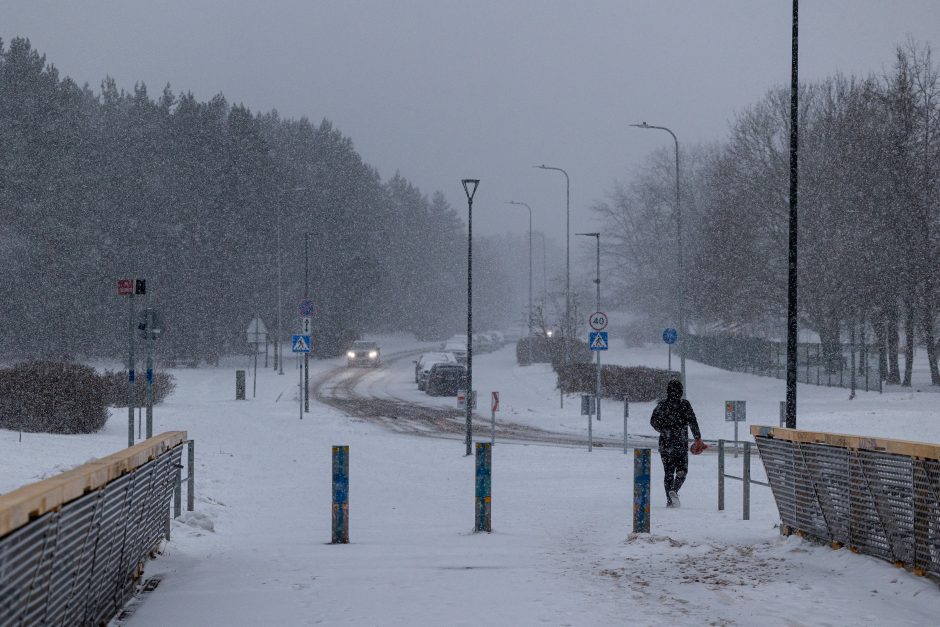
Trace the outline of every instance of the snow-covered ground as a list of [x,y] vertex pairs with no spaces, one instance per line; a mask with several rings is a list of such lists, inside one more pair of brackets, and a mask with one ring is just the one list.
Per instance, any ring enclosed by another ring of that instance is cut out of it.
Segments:
[[[631,535],[633,459],[614,446],[594,449],[498,442],[493,455],[493,534],[473,534],[474,468],[460,441],[399,435],[317,403],[299,420],[295,364],[290,360],[283,376],[259,370],[257,398],[234,402],[234,368],[176,370],[177,392],[155,411],[155,432],[186,428],[197,445],[197,510],[174,523],[173,536],[163,555],[148,565],[147,576],[163,574],[162,582],[123,623],[129,625],[517,625],[675,624],[764,625],[934,624],[940,601],[940,587],[883,562],[778,535],[777,512],[768,488],[752,488],[752,520],[741,521],[740,484],[728,482],[725,512],[717,512],[715,455],[693,456],[680,510],[665,509],[660,461],[654,453],[652,534]],[[849,402],[847,390],[800,386],[800,427],[940,442],[936,396],[929,393],[863,393]],[[489,390],[501,391],[501,418],[561,431],[584,432],[586,423],[573,396],[561,410],[553,376],[545,366],[515,367],[512,348],[475,358],[474,377],[485,417]],[[117,409],[103,432],[89,436],[46,436],[0,431],[0,492],[125,446],[127,413]],[[718,370],[688,362],[689,394],[707,438],[731,437],[731,426],[724,422],[723,400],[748,400],[748,423],[775,424],[783,382]],[[330,546],[330,446],[350,445],[350,546]],[[404,358],[366,376],[361,386],[366,392],[447,405],[453,399],[433,399],[414,390],[412,363]],[[658,347],[628,350],[615,344],[604,361],[663,366],[667,355]],[[607,403],[599,431],[605,436],[622,437],[622,403]],[[631,406],[630,433],[650,433],[650,404]],[[404,338],[391,338],[382,347],[386,356],[418,345]],[[312,361],[312,380],[343,362]],[[729,473],[741,462],[729,459]]]

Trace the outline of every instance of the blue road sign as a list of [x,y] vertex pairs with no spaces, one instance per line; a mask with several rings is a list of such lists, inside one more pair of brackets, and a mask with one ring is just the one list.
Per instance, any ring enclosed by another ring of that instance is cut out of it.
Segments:
[[299,353],[309,353],[311,349],[310,335],[292,335],[292,352]]
[[315,307],[314,303],[309,299],[305,299],[300,302],[299,307],[299,312],[302,317],[307,317],[313,314]]
[[664,343],[671,345],[676,343],[678,336],[676,329],[672,328],[666,328],[663,332],[662,336]]
[[591,332],[589,338],[589,343],[591,351],[608,350],[608,332],[604,331],[600,331],[598,332]]

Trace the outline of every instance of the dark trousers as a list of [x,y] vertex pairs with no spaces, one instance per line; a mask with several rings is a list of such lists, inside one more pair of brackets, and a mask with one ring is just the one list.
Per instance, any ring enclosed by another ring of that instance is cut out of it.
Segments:
[[661,456],[665,474],[664,481],[664,485],[667,496],[670,491],[674,491],[678,492],[685,481],[688,469],[688,454],[684,446],[680,449],[666,449],[661,451]]

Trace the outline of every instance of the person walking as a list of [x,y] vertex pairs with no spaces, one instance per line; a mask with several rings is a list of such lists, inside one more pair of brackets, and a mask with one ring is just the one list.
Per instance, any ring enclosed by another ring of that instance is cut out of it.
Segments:
[[671,380],[667,385],[667,397],[659,402],[652,413],[650,424],[659,434],[659,449],[665,473],[664,483],[667,499],[667,507],[679,507],[680,503],[678,493],[686,478],[688,470],[688,432],[690,428],[695,439],[692,449],[696,455],[707,447],[701,439],[701,434],[695,414],[689,401],[683,398],[683,386],[679,380]]

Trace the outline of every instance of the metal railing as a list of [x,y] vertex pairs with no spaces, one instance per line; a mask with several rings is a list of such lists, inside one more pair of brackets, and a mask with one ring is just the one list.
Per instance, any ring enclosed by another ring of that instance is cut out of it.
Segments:
[[[820,343],[800,343],[797,347],[797,380],[802,383],[824,386],[848,388],[867,391],[882,391],[885,375],[880,358],[880,347],[876,344],[859,342],[854,347],[850,344],[838,344],[836,353],[827,355]],[[786,379],[786,344],[781,342],[752,337],[741,337],[722,334],[706,336],[687,335],[686,357],[703,363],[727,370],[781,379]]]
[[781,531],[785,534],[797,533],[883,559],[922,575],[940,579],[940,445],[766,427],[752,426],[751,430],[760,452],[781,518]]
[[725,478],[742,481],[743,487],[743,520],[750,520],[750,484],[755,484],[769,487],[769,483],[756,480],[751,478],[751,442],[743,442],[743,459],[742,476],[729,475],[725,471],[725,448],[726,440],[718,439],[718,510],[723,511],[725,507]]
[[179,486],[182,450],[187,433],[169,431],[120,452],[0,496],[0,627],[46,624],[63,625],[96,625],[106,623],[133,593],[146,560],[154,554],[169,530],[171,495]]

